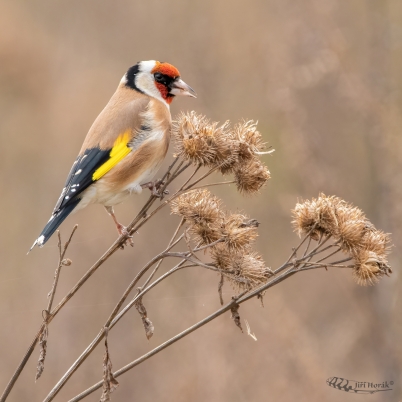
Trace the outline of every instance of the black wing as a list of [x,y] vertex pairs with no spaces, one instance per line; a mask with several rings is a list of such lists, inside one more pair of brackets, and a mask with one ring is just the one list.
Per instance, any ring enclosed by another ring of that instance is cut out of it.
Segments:
[[78,195],[91,185],[94,181],[92,177],[94,172],[109,159],[110,151],[112,150],[102,150],[98,148],[92,148],[86,150],[83,155],[81,155],[77,158],[72,167],[66,181],[65,186],[54,209],[53,214],[54,214],[61,209],[77,201]]

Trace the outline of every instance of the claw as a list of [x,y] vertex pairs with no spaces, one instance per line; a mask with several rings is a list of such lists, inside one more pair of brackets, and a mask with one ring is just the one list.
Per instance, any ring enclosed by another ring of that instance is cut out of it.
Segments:
[[128,245],[126,244],[128,243],[131,247],[135,247],[134,246],[133,236],[129,234],[126,227],[120,224],[118,224],[117,226],[116,224],[117,230],[120,236],[123,235],[127,237],[127,239],[124,244],[123,246],[122,244],[121,248],[124,249],[124,245]]
[[133,246],[134,248],[134,241],[132,240],[133,236],[130,235],[126,227],[118,222],[115,216],[113,209],[113,207],[107,206],[105,206],[105,207],[107,211],[111,216],[114,221],[117,230],[120,236],[124,235],[124,236],[128,237],[124,243],[121,247],[121,249],[124,249],[124,245],[130,244],[132,248]]
[[165,189],[162,194],[161,194],[159,190],[161,186],[162,186],[166,183],[160,179],[157,180],[153,182],[150,182],[142,184],[142,188],[147,188],[151,190],[152,195],[158,198],[161,198],[161,200],[164,196],[165,195],[169,194],[169,191]]

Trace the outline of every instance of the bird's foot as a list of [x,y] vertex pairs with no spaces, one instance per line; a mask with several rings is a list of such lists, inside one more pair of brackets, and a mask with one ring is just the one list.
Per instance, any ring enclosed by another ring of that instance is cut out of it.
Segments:
[[152,195],[158,198],[161,198],[161,200],[164,196],[165,195],[169,194],[169,191],[165,189],[162,194],[160,190],[161,188],[165,183],[163,180],[159,179],[158,180],[146,183],[141,185],[143,189],[144,188],[147,188],[151,190]]
[[120,236],[126,236],[127,238],[123,245],[122,244],[121,248],[124,249],[124,246],[131,245],[129,246],[134,247],[134,245],[133,236],[129,234],[126,227],[119,223],[115,225]]

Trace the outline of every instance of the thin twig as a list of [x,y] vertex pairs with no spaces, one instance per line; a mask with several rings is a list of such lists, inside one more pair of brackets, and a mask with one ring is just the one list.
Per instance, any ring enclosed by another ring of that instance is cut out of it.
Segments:
[[[233,299],[229,303],[212,314],[195,324],[184,331],[168,340],[144,355],[125,366],[113,373],[114,377],[118,377],[168,347],[191,333],[197,329],[203,326],[231,309],[234,305],[242,303],[249,299],[247,294]],[[78,402],[101,387],[104,382],[100,381],[72,399],[68,402]],[[298,271],[289,271],[284,273],[268,284],[264,286],[265,290],[272,286],[279,283],[283,280],[297,272]],[[252,295],[252,297],[256,296],[259,293]]]
[[[34,338],[25,354],[7,385],[0,398],[0,402],[5,402],[8,396],[33,352],[41,334],[46,326],[46,322],[43,322],[39,330]],[[73,236],[78,226],[79,225],[75,225],[72,231],[68,240],[64,246],[63,253],[61,250],[61,240],[60,235],[58,235],[59,251],[59,262],[58,267],[56,270],[54,280],[50,294],[47,309],[47,313],[46,318],[48,324],[50,321],[50,315],[48,314],[52,306],[53,301],[57,286],[60,270],[60,266]]]
[[190,182],[193,177],[194,177],[201,167],[201,165],[198,165],[195,169],[193,173],[190,176],[180,188],[179,191],[183,190],[186,185]]
[[[102,256],[84,275],[70,291],[48,315],[47,318],[48,325],[52,320],[64,306],[104,262],[119,249],[120,249],[127,239],[127,236],[123,235],[122,234]],[[38,341],[40,335],[43,329],[43,323],[32,341],[30,346],[24,356],[11,378],[0,398],[0,402],[5,402],[8,396],[31,355]],[[144,216],[155,201],[158,198],[152,195],[151,196],[129,226],[130,227],[134,227]],[[169,167],[164,175],[162,180],[165,180],[170,183],[168,179],[170,172],[179,159],[177,157]],[[175,172],[175,178],[183,171],[184,171],[186,167],[181,170]],[[167,182],[162,189],[164,190],[167,186]]]
[[311,236],[309,236],[308,244],[307,245],[305,250],[303,254],[303,257],[305,257],[310,247],[311,243]]
[[49,313],[52,307],[53,302],[60,274],[62,266],[63,266],[63,260],[65,256],[68,247],[71,241],[74,234],[78,227],[77,223],[73,229],[69,237],[62,250],[61,243],[61,239],[60,232],[61,231],[57,230],[58,239],[59,259],[58,266],[56,269],[54,277],[54,281],[52,287],[52,288],[49,294],[49,300],[48,305],[46,310]]
[[[156,265],[149,277],[147,279],[142,286],[142,288],[145,288],[149,283],[152,279],[156,273],[163,261],[163,259],[161,259]],[[177,228],[168,245],[168,247],[171,246],[177,235],[180,229],[184,223],[185,219],[183,218],[182,218]]]
[[327,259],[336,254],[341,250],[339,249],[338,249],[326,256],[317,261],[317,263],[319,263]]

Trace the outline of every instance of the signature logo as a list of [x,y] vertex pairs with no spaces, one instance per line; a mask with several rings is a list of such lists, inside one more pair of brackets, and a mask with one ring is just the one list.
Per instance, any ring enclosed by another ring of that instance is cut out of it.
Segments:
[[384,381],[380,383],[361,381],[349,380],[339,377],[331,377],[326,380],[328,385],[336,389],[347,392],[363,394],[372,394],[377,392],[388,391],[392,390],[391,386],[395,383],[392,381]]

